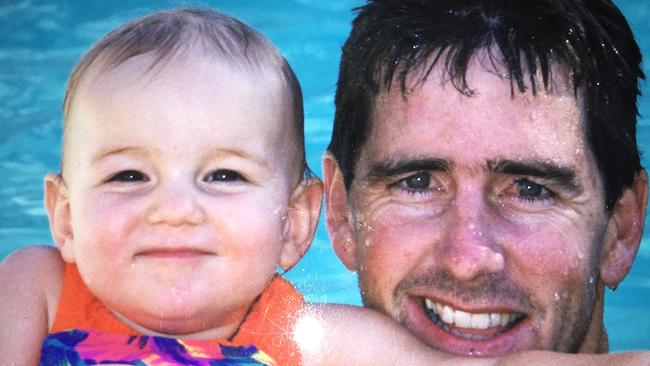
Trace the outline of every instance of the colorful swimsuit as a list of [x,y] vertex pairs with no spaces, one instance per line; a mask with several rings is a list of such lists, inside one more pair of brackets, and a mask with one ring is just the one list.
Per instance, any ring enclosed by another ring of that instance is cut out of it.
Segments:
[[198,365],[202,366],[221,365],[277,365],[270,357],[253,346],[238,346],[225,341],[185,340],[164,337],[150,336],[132,336],[74,329],[50,334],[45,340],[41,350],[41,358],[40,365],[96,365],[100,364],[153,365]]
[[[172,365],[176,364],[213,365],[301,365],[301,356],[297,346],[291,337],[293,328],[304,303],[303,297],[290,283],[276,275],[253,305],[234,337],[230,340],[181,340],[163,337],[145,336],[130,328],[113,316],[103,304],[85,286],[74,264],[67,264],[57,314],[50,334],[43,343],[41,365],[89,365],[109,362],[136,365]],[[80,362],[75,364],[75,352]]]

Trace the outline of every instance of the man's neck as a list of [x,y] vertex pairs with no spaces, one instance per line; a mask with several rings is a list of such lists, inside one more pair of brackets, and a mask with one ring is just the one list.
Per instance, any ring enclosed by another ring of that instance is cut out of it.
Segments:
[[604,308],[604,286],[598,283],[596,291],[596,302],[588,332],[578,352],[581,353],[608,353],[608,336],[603,322]]

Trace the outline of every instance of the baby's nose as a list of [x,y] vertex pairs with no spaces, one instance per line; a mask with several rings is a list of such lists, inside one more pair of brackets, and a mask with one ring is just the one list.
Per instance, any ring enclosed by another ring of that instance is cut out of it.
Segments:
[[191,184],[170,183],[159,186],[154,197],[154,201],[148,216],[148,220],[150,224],[164,224],[172,226],[195,225],[201,224],[205,218],[205,214],[197,198],[198,193],[191,186]]

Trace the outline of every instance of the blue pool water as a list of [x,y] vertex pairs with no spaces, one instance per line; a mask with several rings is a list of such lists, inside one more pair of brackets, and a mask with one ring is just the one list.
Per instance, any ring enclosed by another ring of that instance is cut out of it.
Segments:
[[[34,243],[51,243],[46,216],[42,206],[42,178],[48,172],[57,170],[60,148],[61,117],[60,108],[67,76],[79,56],[96,40],[108,31],[128,19],[162,8],[193,5],[209,5],[240,19],[262,32],[278,46],[292,65],[302,85],[305,102],[307,155],[310,165],[320,175],[320,157],[329,139],[333,114],[333,96],[337,73],[340,48],[349,30],[353,7],[361,4],[363,0],[294,0],[272,1],[265,0],[187,1],[143,1],[115,2],[99,0],[59,1],[0,0],[0,172],[0,259],[17,248]],[[650,317],[647,313],[650,302],[650,234],[646,234],[632,272],[615,293],[608,292],[605,318],[610,334],[610,346],[613,351],[642,348],[650,349]],[[324,226],[320,224],[315,241],[306,258],[287,275],[306,293],[309,300],[360,304],[356,286],[356,277],[340,264],[330,248]],[[650,77],[650,1],[618,0],[619,5],[630,21],[647,60],[644,72]],[[644,96],[640,101],[639,140],[643,151],[650,151],[650,98]],[[650,94],[647,83],[643,85],[644,94]],[[643,165],[650,166],[647,154]]]

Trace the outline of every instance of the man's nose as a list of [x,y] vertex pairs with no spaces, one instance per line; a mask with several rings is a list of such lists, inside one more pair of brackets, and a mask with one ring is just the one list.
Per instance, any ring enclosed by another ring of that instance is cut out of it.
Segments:
[[494,274],[503,270],[505,265],[504,258],[498,245],[499,240],[495,236],[495,217],[496,213],[479,192],[475,191],[467,194],[458,195],[449,209],[448,214],[447,226],[436,254],[436,259],[446,271],[460,281],[470,282],[478,279],[485,275]]
[[148,218],[148,222],[155,225],[162,224],[172,226],[195,225],[201,224],[205,218],[205,213],[198,199],[199,193],[191,182],[180,182],[177,180],[162,183],[156,188],[156,192],[153,196],[153,202],[149,211]]

